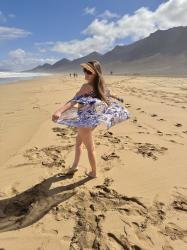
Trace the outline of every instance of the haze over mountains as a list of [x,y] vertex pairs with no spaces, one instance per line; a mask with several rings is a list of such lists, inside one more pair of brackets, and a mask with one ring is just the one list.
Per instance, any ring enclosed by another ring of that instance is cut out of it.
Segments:
[[166,75],[187,75],[187,27],[181,26],[165,30],[159,30],[151,34],[147,37],[129,45],[117,46],[110,51],[104,54],[103,55],[97,52],[93,52],[85,56],[71,61],[65,58],[56,62],[56,63],[52,65],[47,63],[36,67],[30,70],[24,71],[25,72],[49,72],[53,73],[82,72],[80,65],[80,63],[86,62],[90,60],[98,60],[102,63],[103,73],[109,75],[111,70],[115,74],[143,74]]

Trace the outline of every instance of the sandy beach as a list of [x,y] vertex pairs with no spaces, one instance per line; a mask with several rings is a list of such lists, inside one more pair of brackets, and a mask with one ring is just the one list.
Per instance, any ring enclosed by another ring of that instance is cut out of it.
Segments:
[[90,179],[83,173],[90,168],[85,146],[79,165],[79,171],[72,176],[58,176],[59,173],[65,173],[73,161],[76,132],[76,128],[55,124],[51,119],[52,114],[62,105],[74,96],[85,81],[83,75],[76,78],[57,74],[11,84],[0,84],[0,165],[1,169],[0,186],[0,249],[9,250],[28,250],[105,249],[116,250],[120,249],[135,250],[187,250],[187,119],[187,78],[162,77],[124,76],[104,76],[105,81],[109,88],[117,94],[125,99],[122,105],[128,109],[132,115],[130,119],[119,124],[108,130],[103,126],[99,126],[94,132],[94,138],[97,156],[97,179]]

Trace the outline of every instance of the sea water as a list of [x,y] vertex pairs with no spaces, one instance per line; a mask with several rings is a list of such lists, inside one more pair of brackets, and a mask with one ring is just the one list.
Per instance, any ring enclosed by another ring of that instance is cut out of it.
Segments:
[[52,75],[53,74],[46,73],[42,73],[26,72],[1,72],[0,70],[0,84],[4,84],[16,82],[22,80],[27,80],[31,79],[35,77],[42,76]]

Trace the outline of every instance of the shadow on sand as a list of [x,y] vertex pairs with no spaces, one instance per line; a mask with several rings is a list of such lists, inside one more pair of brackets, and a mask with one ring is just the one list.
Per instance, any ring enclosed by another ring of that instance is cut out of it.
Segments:
[[60,203],[67,200],[76,194],[75,188],[82,185],[91,179],[88,177],[85,178],[72,184],[69,184],[65,186],[55,187],[57,188],[50,189],[52,183],[64,180],[64,179],[71,178],[71,175],[61,175],[61,176],[57,174],[49,178],[21,193],[13,197],[6,199],[0,201],[0,232],[3,232],[23,228],[30,225],[34,223],[44,216],[45,214],[49,212],[52,207],[56,206]]

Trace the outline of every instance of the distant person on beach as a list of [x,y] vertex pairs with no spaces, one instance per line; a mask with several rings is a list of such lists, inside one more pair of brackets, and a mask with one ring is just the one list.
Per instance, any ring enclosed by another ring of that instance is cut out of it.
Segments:
[[[94,60],[89,62],[80,64],[83,69],[85,76],[86,83],[83,83],[81,87],[74,97],[61,107],[52,115],[52,120],[58,124],[63,124],[68,126],[77,127],[77,132],[75,150],[75,156],[74,161],[71,167],[66,174],[74,174],[78,169],[78,165],[82,150],[83,143],[86,147],[87,151],[89,160],[91,167],[91,172],[84,172],[88,177],[95,178],[97,177],[96,173],[97,167],[95,153],[95,147],[92,133],[97,126],[102,123],[107,126],[108,129],[118,123],[128,119],[130,115],[129,111],[122,106],[117,102],[112,100],[114,99],[123,103],[123,99],[114,94],[112,94],[105,84],[104,79],[102,73],[101,66],[99,61]],[[75,104],[78,104],[78,108],[74,108]]]

